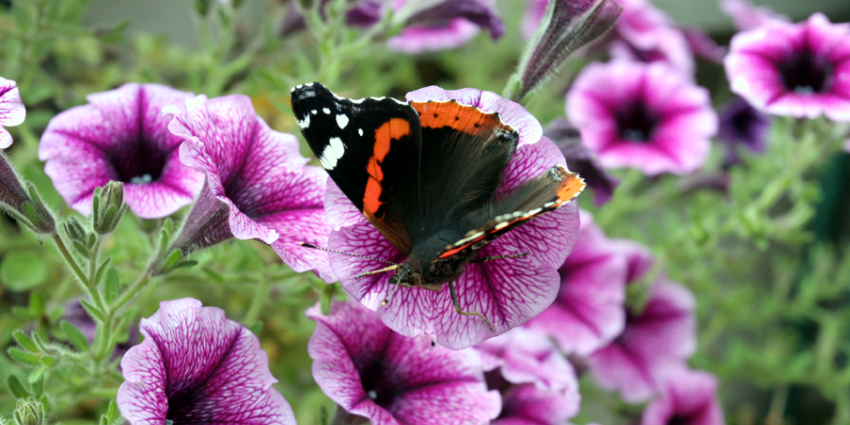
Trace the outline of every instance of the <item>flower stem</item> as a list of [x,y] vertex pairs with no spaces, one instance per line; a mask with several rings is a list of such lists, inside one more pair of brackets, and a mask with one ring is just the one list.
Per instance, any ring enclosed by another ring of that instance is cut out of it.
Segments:
[[132,298],[150,281],[151,272],[149,267],[142,276],[125,291],[122,295],[110,308],[110,313],[114,312],[118,310],[122,307]]

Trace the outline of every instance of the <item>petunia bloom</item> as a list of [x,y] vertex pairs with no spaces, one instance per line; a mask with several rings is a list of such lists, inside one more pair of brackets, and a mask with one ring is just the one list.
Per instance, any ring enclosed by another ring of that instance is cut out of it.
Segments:
[[308,353],[314,361],[312,368],[315,381],[327,395],[349,413],[367,418],[375,425],[468,423],[473,424],[485,424],[498,415],[501,404],[497,391],[487,391],[480,357],[472,350],[454,351],[434,345],[421,338],[407,338],[387,328],[375,314],[354,301],[342,302],[333,301],[329,316],[322,315],[317,305],[307,311],[307,316],[317,322],[316,329],[308,344]]
[[694,314],[695,301],[692,294],[685,288],[677,284],[661,279],[652,285],[647,303],[640,312],[626,310],[626,322],[624,330],[613,342],[590,355],[587,360],[593,375],[601,387],[610,390],[618,390],[622,398],[628,402],[638,402],[645,401],[658,391],[664,379],[675,369],[684,366],[685,360],[693,354],[696,348],[696,324]]
[[488,388],[492,390],[497,390],[502,394],[503,402],[502,410],[499,416],[493,423],[502,425],[528,423],[561,424],[578,413],[580,401],[577,378],[572,367],[544,333],[524,328],[516,328],[504,334],[486,341],[474,348],[482,355]]
[[721,108],[719,114],[719,128],[717,139],[726,145],[727,154],[724,162],[727,166],[740,162],[737,151],[738,147],[742,146],[755,153],[760,153],[764,152],[770,126],[770,117],[754,108],[745,100],[739,97],[735,97]]
[[[390,0],[390,7],[397,12],[407,12],[412,11],[404,22],[405,28],[398,34],[388,40],[387,46],[391,49],[411,54],[457,48],[465,44],[478,34],[481,29],[487,29],[494,40],[500,38],[504,33],[504,27],[493,0],[446,0],[428,3],[408,0]],[[418,4],[427,5],[419,8]]]
[[305,165],[308,160],[300,155],[298,141],[294,136],[274,131],[255,113],[250,99],[242,95],[231,95],[212,99],[200,96],[166,109],[166,113],[173,115],[169,128],[174,134],[186,140],[179,151],[183,163],[206,176],[206,183],[197,203],[189,214],[174,247],[187,253],[195,249],[215,244],[231,237],[239,239],[258,239],[270,245],[289,267],[298,272],[313,270],[326,281],[334,281],[325,251],[304,249],[298,243],[303,242],[326,246],[329,229],[322,204],[326,174],[321,168]]
[[801,118],[813,118],[823,115],[834,121],[850,121],[850,23],[832,24],[822,13],[815,13],[807,21],[795,24],[778,21],[771,21],[751,31],[736,34],[731,41],[730,52],[724,62],[732,91],[741,96],[757,109],[768,114]]
[[736,28],[740,31],[748,31],[757,28],[766,23],[772,21],[779,21],[790,22],[788,17],[777,13],[768,6],[756,6],[747,0],[721,0],[720,5],[721,10],[731,18]]
[[606,238],[603,232],[594,222],[590,213],[581,210],[581,228],[576,246],[559,270],[561,285],[558,296],[553,304],[542,313],[530,321],[527,326],[544,332],[555,340],[566,353],[584,356],[606,345],[622,332],[625,324],[625,287],[629,269],[627,258],[621,245]]
[[13,139],[4,126],[17,126],[24,122],[26,114],[26,110],[20,96],[20,93],[15,81],[5,79],[0,76],[0,149],[5,149],[11,146]]
[[130,349],[120,362],[125,380],[118,391],[117,404],[124,418],[134,425],[160,425],[167,423],[266,425],[281,425],[296,424],[291,407],[279,392],[272,387],[276,380],[269,371],[267,354],[263,351],[256,336],[236,322],[225,318],[224,310],[214,307],[202,307],[200,300],[186,299],[162,302],[158,311],[149,318],[141,320],[140,329],[145,338],[142,343]]
[[664,63],[684,76],[690,77],[694,74],[695,66],[693,54],[685,35],[664,12],[658,9],[648,0],[619,0],[624,10],[614,28],[616,36],[609,46],[609,52],[613,58],[631,60],[649,63]]
[[[556,297],[560,283],[557,271],[574,245],[578,232],[578,210],[574,201],[562,207],[534,219],[499,237],[481,249],[480,257],[527,253],[527,256],[468,264],[461,278],[455,281],[459,304],[466,311],[480,312],[492,322],[493,332],[481,318],[458,315],[454,308],[448,287],[436,292],[420,288],[400,288],[387,305],[381,305],[393,287],[388,281],[391,273],[376,274],[356,279],[357,274],[376,269],[376,261],[338,254],[330,254],[331,263],[343,286],[353,297],[378,314],[391,329],[407,336],[425,334],[441,345],[454,349],[470,347],[525,323],[549,306]],[[498,112],[501,120],[519,132],[519,142],[515,154],[503,174],[503,180],[496,196],[504,194],[557,165],[566,165],[563,156],[552,142],[543,136],[541,124],[520,105],[502,98],[493,93],[472,89],[446,91],[437,87],[429,87],[407,94],[408,101],[446,101],[453,99],[462,104],[475,106],[488,113]],[[335,185],[329,182],[325,206],[332,229],[329,245],[331,249],[399,263],[404,260],[402,255],[376,230]]]
[[91,201],[94,189],[112,180],[124,182],[126,202],[132,212],[141,218],[158,218],[167,216],[193,201],[203,183],[203,176],[180,163],[178,148],[183,140],[167,131],[168,119],[161,114],[163,107],[188,99],[191,94],[160,85],[130,83],[114,90],[88,95],[89,104],[75,107],[59,114],[50,121],[41,139],[39,158],[46,162],[45,171],[69,206],[85,215],[91,213]]
[[684,367],[669,376],[663,386],[660,397],[652,402],[645,408],[640,425],[667,425],[671,424],[684,425],[725,425],[722,408],[717,397],[718,382],[714,376],[706,372],[689,370]]
[[711,105],[708,91],[698,86],[663,64],[646,64],[627,61],[614,61],[607,64],[591,64],[581,72],[567,95],[567,114],[574,125],[580,130],[583,143],[597,154],[605,167],[613,168],[628,167],[637,168],[649,176],[664,173],[686,174],[695,170],[703,164],[710,150],[710,138],[717,132],[717,117]]
[[558,118],[544,128],[544,135],[554,142],[564,156],[570,170],[579,174],[584,180],[588,187],[594,191],[594,204],[598,206],[609,202],[615,189],[619,185],[619,180],[610,175],[603,167],[595,153],[582,144],[579,130],[563,118]]

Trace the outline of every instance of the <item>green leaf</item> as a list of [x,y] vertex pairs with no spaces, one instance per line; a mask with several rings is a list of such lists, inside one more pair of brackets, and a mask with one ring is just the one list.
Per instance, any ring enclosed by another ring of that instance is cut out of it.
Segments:
[[28,337],[24,331],[17,330],[13,332],[13,336],[20,346],[32,352],[38,352],[40,351],[38,347],[33,340]]
[[39,380],[35,382],[33,382],[31,386],[36,397],[41,397],[43,394],[43,388],[44,382],[43,380]]
[[120,281],[119,276],[117,270],[113,267],[109,267],[106,272],[105,281],[105,288],[104,295],[106,299],[107,304],[111,304],[118,298],[120,291]]
[[87,300],[81,299],[80,301],[82,305],[86,310],[90,316],[101,322],[105,322],[105,318],[99,310],[95,307]]
[[39,292],[34,292],[30,295],[29,306],[30,312],[37,317],[42,317],[45,313],[45,302],[43,294]]
[[90,259],[90,255],[88,249],[80,242],[76,240],[72,241],[72,246],[76,252],[86,259]]
[[88,352],[90,348],[89,344],[83,333],[75,326],[71,323],[66,320],[62,320],[60,324],[61,328],[70,342],[79,350],[82,352]]
[[10,375],[7,379],[7,384],[9,388],[11,393],[17,398],[24,398],[32,396],[24,387],[23,385],[15,375]]
[[104,273],[107,269],[107,267],[110,263],[112,258],[111,257],[107,257],[101,264],[96,272],[95,277],[95,283],[99,283],[103,277]]
[[9,356],[15,360],[19,361],[19,362],[31,365],[39,365],[40,363],[41,354],[32,353],[15,347],[11,347],[8,351]]
[[114,400],[109,402],[110,403],[104,416],[106,420],[107,420],[109,424],[113,423],[119,416],[117,406]]
[[40,359],[40,362],[43,366],[48,367],[54,367],[57,363],[57,361],[55,357],[49,356],[45,356]]
[[164,261],[162,266],[163,270],[171,271],[178,263],[182,257],[182,253],[178,250],[175,250],[170,253]]
[[5,255],[0,262],[0,282],[11,291],[19,292],[26,291],[42,284],[47,280],[48,276],[49,268],[45,266],[42,256],[36,252],[24,251],[12,251]]
[[126,19],[111,29],[100,32],[97,33],[98,37],[105,42],[110,43],[116,43],[121,41],[123,37],[125,30],[129,27],[130,23],[130,19]]
[[47,369],[47,367],[45,366],[40,366],[40,367],[31,372],[28,378],[30,383],[40,380]]

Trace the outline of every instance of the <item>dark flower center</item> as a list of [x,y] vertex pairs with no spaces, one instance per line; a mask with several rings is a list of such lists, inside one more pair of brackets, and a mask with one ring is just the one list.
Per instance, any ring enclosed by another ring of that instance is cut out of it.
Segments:
[[380,406],[388,410],[393,403],[396,396],[401,394],[400,387],[397,382],[397,378],[394,377],[390,368],[379,359],[371,364],[360,370],[362,384],[367,396]]
[[670,418],[670,419],[667,423],[667,425],[687,425],[691,423],[693,419],[686,415],[681,414],[677,414]]
[[645,143],[651,140],[654,132],[659,123],[658,117],[653,113],[647,110],[646,104],[638,102],[634,102],[617,111],[615,117],[621,139],[637,143]]
[[787,90],[802,94],[824,93],[829,91],[831,82],[832,67],[828,60],[811,52],[807,47],[802,51],[789,56],[784,60],[778,64],[778,69],[782,78],[784,85]]
[[156,181],[160,178],[169,156],[170,152],[159,149],[156,142],[142,139],[140,134],[140,140],[134,142],[123,144],[118,152],[109,152],[108,154],[119,181],[126,183],[144,184]]

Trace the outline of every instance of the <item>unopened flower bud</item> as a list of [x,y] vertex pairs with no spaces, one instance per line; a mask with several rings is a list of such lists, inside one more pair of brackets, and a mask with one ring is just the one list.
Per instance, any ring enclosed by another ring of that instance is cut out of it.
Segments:
[[100,235],[108,234],[114,231],[126,211],[128,207],[124,202],[124,190],[123,183],[111,180],[108,184],[95,190],[94,196],[92,200],[92,224],[95,231]]
[[0,153],[0,210],[4,210],[21,224],[40,234],[51,234],[55,232],[55,222],[52,214],[41,200],[35,186],[19,177],[9,160],[4,154]]
[[541,86],[555,73],[568,56],[581,47],[597,39],[611,28],[622,11],[622,6],[613,0],[551,0],[548,6],[539,27],[529,42],[521,59],[517,73],[512,80],[512,84],[507,95],[516,100],[521,100],[528,94]]
[[14,413],[14,421],[16,425],[41,425],[46,424],[46,414],[45,409],[42,403],[32,398],[27,398],[25,399],[18,399]]

